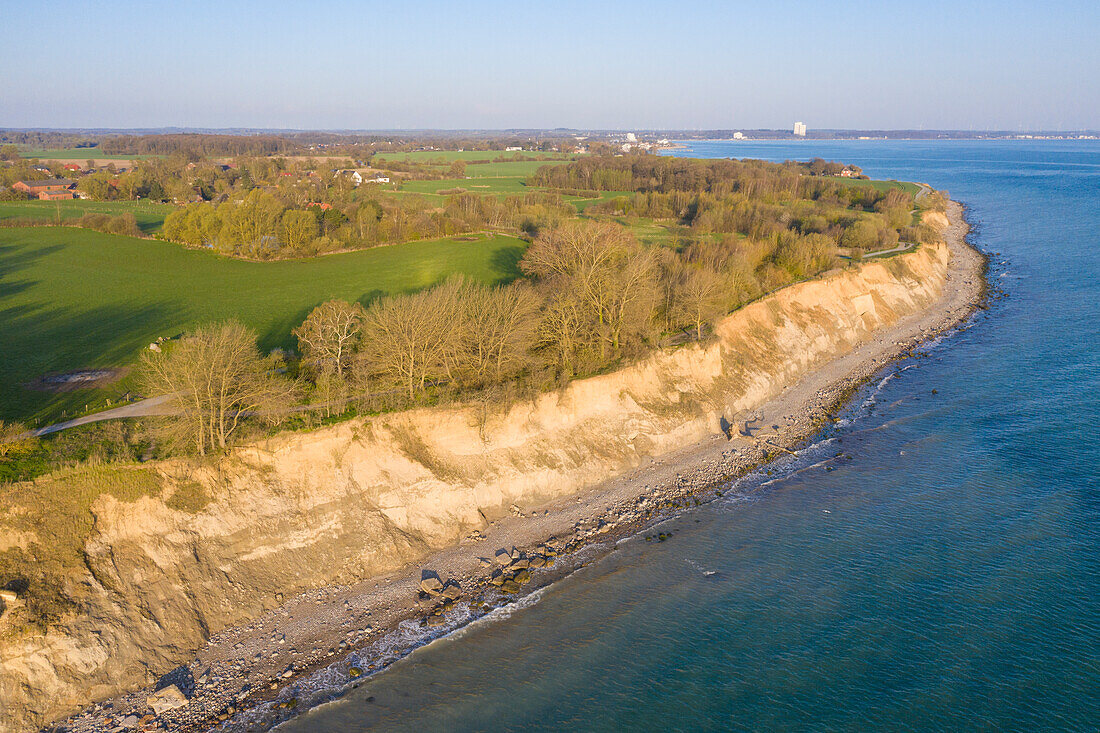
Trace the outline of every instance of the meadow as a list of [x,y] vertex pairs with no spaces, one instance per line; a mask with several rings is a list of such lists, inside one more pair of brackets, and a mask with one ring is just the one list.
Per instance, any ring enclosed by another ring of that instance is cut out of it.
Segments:
[[873,188],[878,191],[885,191],[893,188],[897,188],[914,196],[922,189],[917,183],[890,180],[848,179],[839,179],[845,186]]
[[477,194],[518,194],[535,192],[540,189],[526,186],[525,177],[519,176],[503,177],[460,179],[426,180],[418,180],[408,181],[403,184],[400,191],[425,194],[437,194],[441,191],[451,191],[458,188]]
[[466,175],[473,178],[498,177],[518,176],[525,177],[532,175],[542,166],[564,165],[570,161],[564,160],[540,161],[530,160],[526,161],[492,162],[468,165],[466,169]]
[[40,222],[44,224],[55,224],[78,219],[87,214],[105,214],[115,216],[133,213],[139,227],[145,234],[152,234],[160,231],[164,219],[175,207],[171,205],[155,203],[144,200],[136,201],[97,201],[73,199],[60,201],[25,200],[21,201],[0,201],[0,223],[13,220],[21,222]]
[[333,297],[367,302],[382,295],[423,289],[457,272],[486,283],[507,282],[519,276],[517,265],[527,244],[507,235],[423,241],[301,260],[251,262],[221,257],[209,251],[189,250],[170,243],[106,234],[76,228],[34,227],[0,229],[0,343],[5,347],[0,366],[0,418],[47,422],[84,411],[84,406],[100,407],[133,385],[130,379],[106,389],[58,393],[24,388],[40,376],[94,367],[116,367],[132,364],[144,348],[159,336],[172,337],[203,322],[237,318],[257,331],[262,349],[295,346],[291,332],[316,304]]

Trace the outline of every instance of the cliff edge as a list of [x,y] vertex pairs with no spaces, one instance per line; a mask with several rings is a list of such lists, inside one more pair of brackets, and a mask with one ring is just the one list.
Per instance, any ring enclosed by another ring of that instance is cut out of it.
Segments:
[[[808,373],[864,344],[900,319],[933,307],[943,295],[952,253],[946,243],[938,243],[784,288],[724,318],[710,343],[663,351],[613,373],[579,381],[536,399],[493,409],[475,406],[421,409],[350,421],[307,433],[288,433],[235,450],[216,465],[196,468],[175,460],[153,466],[160,491],[132,500],[107,492],[90,504],[95,527],[82,549],[82,565],[64,578],[64,591],[78,606],[46,630],[16,626],[17,611],[0,620],[0,731],[25,730],[69,714],[92,702],[148,683],[193,655],[213,633],[248,621],[304,590],[375,576],[421,560],[496,519],[596,485],[676,449],[718,433],[721,421],[748,415]],[[176,508],[172,496],[185,490],[209,497],[201,508]],[[28,549],[51,538],[24,534],[14,540]]]

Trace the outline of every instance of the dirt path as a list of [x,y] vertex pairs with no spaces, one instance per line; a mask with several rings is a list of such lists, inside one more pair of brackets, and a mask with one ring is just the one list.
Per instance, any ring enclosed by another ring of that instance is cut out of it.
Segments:
[[173,410],[166,404],[170,398],[167,394],[132,403],[122,406],[42,427],[29,432],[30,435],[38,437],[71,428],[100,421],[172,414]]

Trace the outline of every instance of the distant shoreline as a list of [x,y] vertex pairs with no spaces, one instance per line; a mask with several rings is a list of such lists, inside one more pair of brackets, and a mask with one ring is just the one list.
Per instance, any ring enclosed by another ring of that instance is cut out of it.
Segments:
[[737,143],[793,143],[826,142],[938,142],[1013,141],[1093,141],[1100,140],[1100,134],[1083,133],[1071,135],[1053,135],[1031,134],[1005,135],[946,136],[938,137],[931,136],[881,135],[842,136],[808,135],[804,137],[780,136],[754,137],[748,134],[742,138],[727,136],[722,137],[678,138],[675,144],[660,149],[689,149],[691,143],[710,142]]

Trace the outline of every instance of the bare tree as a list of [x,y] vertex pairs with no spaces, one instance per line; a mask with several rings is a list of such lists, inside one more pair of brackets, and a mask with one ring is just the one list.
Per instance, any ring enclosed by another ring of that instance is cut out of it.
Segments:
[[697,339],[701,339],[703,334],[703,326],[724,312],[726,304],[729,299],[729,286],[725,277],[704,266],[696,266],[686,271],[678,284],[674,313],[675,319],[680,323],[691,324],[694,328]]
[[297,251],[317,237],[318,233],[318,224],[316,216],[311,211],[306,211],[290,209],[283,213],[280,223],[283,242],[289,247]]
[[448,357],[452,363],[452,375],[462,381],[478,385],[501,382],[514,375],[527,364],[527,354],[534,343],[539,314],[540,298],[533,288],[524,283],[492,288],[468,282],[459,292],[458,311],[460,317],[456,325],[456,338],[451,341]]
[[148,352],[142,358],[141,371],[148,393],[170,396],[170,401],[179,411],[168,420],[169,436],[192,442],[199,453],[204,455],[211,450],[225,449],[231,436],[247,416],[273,417],[279,414],[294,393],[294,384],[275,373],[274,365],[258,353],[255,333],[235,321],[200,327],[160,353]]
[[601,308],[603,328],[603,337],[615,355],[619,354],[625,340],[649,335],[659,298],[659,289],[657,279],[657,270],[652,253],[636,248],[625,257],[617,269],[617,277],[610,278],[604,283],[601,293]]
[[569,342],[560,344],[554,349],[563,359],[576,355],[582,345],[597,346],[601,362],[606,360],[609,347],[613,356],[618,356],[625,339],[645,334],[650,327],[659,297],[658,272],[653,255],[642,248],[624,228],[610,223],[569,222],[540,234],[528,250],[520,264],[525,273],[536,276],[549,292],[550,312],[541,331],[544,341],[550,338],[568,338]]
[[367,313],[360,304],[334,299],[317,306],[300,326],[293,331],[298,340],[303,357],[320,373],[332,372],[341,378],[362,335],[363,321]]
[[376,301],[367,309],[363,324],[363,337],[356,369],[361,377],[401,385],[411,399],[424,388],[430,377],[442,375],[446,370],[448,350],[456,337],[455,325],[458,319],[456,294],[461,285],[461,281],[454,281],[425,292],[387,297]]
[[579,354],[585,341],[585,324],[576,299],[566,294],[559,293],[550,297],[543,312],[537,332],[539,342],[550,351],[557,366],[566,378],[572,378],[578,370]]

